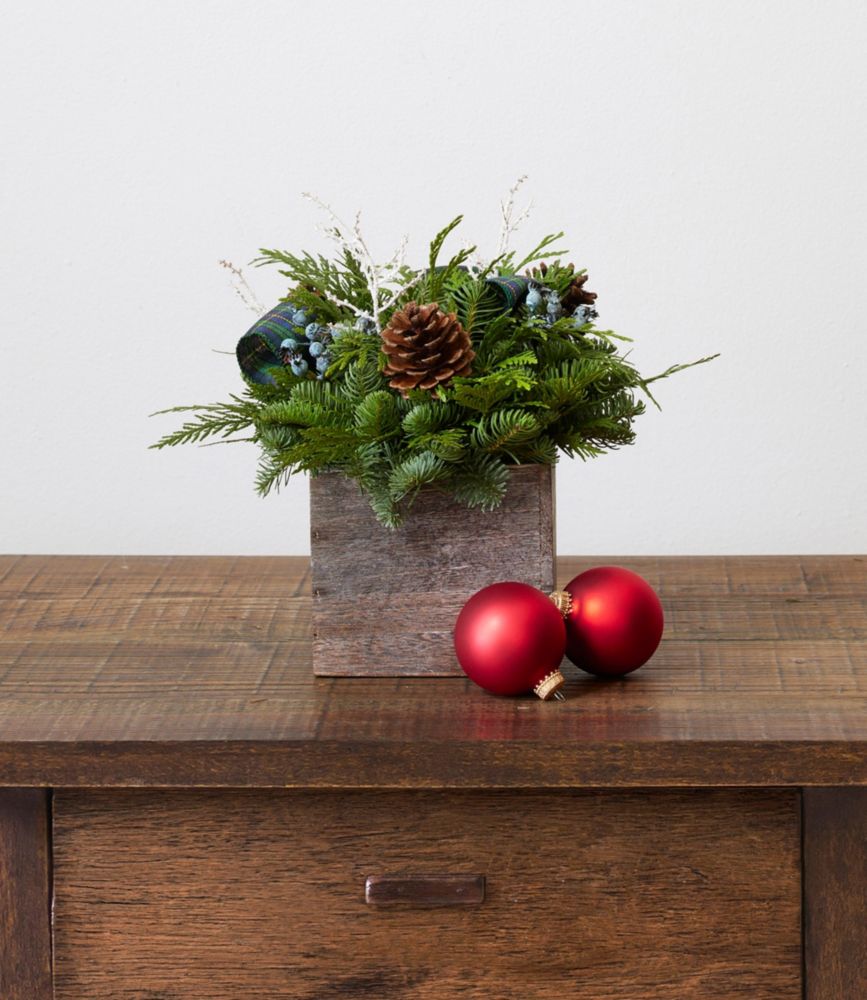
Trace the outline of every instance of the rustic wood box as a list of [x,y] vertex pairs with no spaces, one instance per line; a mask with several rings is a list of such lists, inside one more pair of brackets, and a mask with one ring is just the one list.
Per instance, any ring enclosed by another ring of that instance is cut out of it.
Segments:
[[503,505],[494,512],[470,511],[434,489],[422,490],[402,528],[392,531],[380,526],[356,483],[339,474],[323,474],[311,479],[311,532],[313,655],[314,673],[321,675],[394,676],[444,676],[461,674],[453,649],[452,632],[460,608],[475,591],[496,581],[516,580],[550,591],[555,583],[554,469],[548,465],[515,466]]

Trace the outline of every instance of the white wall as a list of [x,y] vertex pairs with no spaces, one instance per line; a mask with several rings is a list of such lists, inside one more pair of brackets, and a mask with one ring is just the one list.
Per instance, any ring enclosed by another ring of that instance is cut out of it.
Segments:
[[[259,500],[251,489],[256,457],[252,446],[149,452],[146,446],[175,422],[146,415],[169,404],[216,401],[240,386],[229,351],[250,320],[214,263],[222,256],[244,263],[262,246],[319,247],[318,215],[299,195],[310,188],[348,214],[362,207],[372,242],[386,256],[406,230],[418,252],[441,224],[463,210],[466,234],[491,249],[498,230],[498,199],[523,171],[536,204],[525,239],[563,226],[576,261],[589,269],[605,324],[637,339],[634,356],[647,372],[719,349],[722,359],[658,387],[664,410],[641,418],[637,445],[591,463],[564,462],[558,472],[560,550],[587,553],[841,552],[867,549],[865,421],[867,190],[867,4],[850,2],[675,0],[373,2],[19,2],[3,4],[0,73],[2,117],[2,351],[0,355],[0,551],[301,553],[307,550],[307,484],[302,478],[278,498]],[[276,274],[254,272],[259,296],[271,302],[282,289]]]

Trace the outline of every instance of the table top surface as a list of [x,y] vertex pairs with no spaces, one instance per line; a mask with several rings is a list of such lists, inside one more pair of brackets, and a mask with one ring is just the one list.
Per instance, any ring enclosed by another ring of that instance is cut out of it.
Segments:
[[867,556],[560,558],[560,584],[590,565],[615,562],[641,573],[660,594],[666,613],[666,635],[651,664],[623,680],[601,681],[570,668],[564,704],[490,696],[462,678],[414,679],[315,678],[311,671],[309,574],[307,558],[0,556],[0,784],[76,786],[447,787],[581,787],[719,785],[867,785]]

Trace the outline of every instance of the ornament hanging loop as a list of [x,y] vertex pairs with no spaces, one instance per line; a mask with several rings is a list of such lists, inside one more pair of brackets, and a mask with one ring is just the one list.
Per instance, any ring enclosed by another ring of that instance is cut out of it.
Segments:
[[566,681],[563,675],[558,669],[549,673],[538,682],[533,689],[535,694],[544,701],[554,698],[559,701],[566,701],[565,696],[561,693],[560,689]]
[[548,595],[564,618],[568,616],[572,610],[573,605],[573,601],[571,593],[565,590],[555,590]]

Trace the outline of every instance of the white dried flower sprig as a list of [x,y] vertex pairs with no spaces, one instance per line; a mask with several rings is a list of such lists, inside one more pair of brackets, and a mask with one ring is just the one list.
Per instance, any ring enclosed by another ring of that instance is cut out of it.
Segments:
[[218,262],[219,266],[230,272],[232,287],[245,306],[260,317],[266,313],[267,309],[260,301],[246,280],[242,270],[229,261],[223,259]]
[[509,190],[506,199],[500,203],[502,217],[501,228],[495,258],[499,258],[509,251],[512,236],[528,217],[532,208],[532,201],[528,202],[524,209],[515,215],[515,201],[517,194],[521,187],[527,180],[527,175],[521,175]]
[[420,273],[414,274],[410,280],[405,281],[402,272],[406,265],[406,253],[408,240],[405,235],[392,257],[383,264],[376,264],[361,230],[361,212],[357,213],[352,226],[348,226],[329,205],[313,194],[304,191],[303,196],[315,204],[328,215],[331,225],[322,229],[326,236],[356,259],[365,278],[372,304],[370,312],[363,310],[351,303],[332,297],[335,304],[350,310],[360,319],[372,321],[378,331],[380,326],[379,315],[396,304],[397,300],[419,280]]

